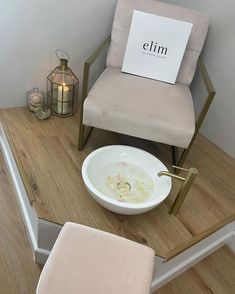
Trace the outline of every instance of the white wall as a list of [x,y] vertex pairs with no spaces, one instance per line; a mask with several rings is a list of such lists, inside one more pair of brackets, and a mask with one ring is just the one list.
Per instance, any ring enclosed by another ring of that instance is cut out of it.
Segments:
[[69,64],[81,81],[84,61],[97,46],[109,35],[111,27],[116,0],[9,0],[0,0],[0,87],[0,108],[25,105],[26,101],[25,92],[35,86],[43,90],[46,90],[46,77],[51,70],[58,64],[54,51],[58,48],[63,49],[69,53],[71,60]]
[[[203,134],[222,149],[235,158],[235,30],[235,0],[226,0],[222,1],[216,0],[167,0],[166,2],[177,4],[186,7],[206,12],[210,15],[210,27],[203,53],[203,59],[216,90],[216,96],[201,129],[201,133]],[[196,97],[195,104],[197,110],[202,103],[200,94],[204,94],[198,81],[196,80],[193,89]]]
[[[116,0],[25,0],[0,0],[0,38],[1,42],[0,51],[0,107],[11,107],[25,104],[25,92],[35,86],[45,90],[47,74],[58,64],[54,52],[58,47],[67,51],[71,57],[70,65],[81,80],[84,60],[109,33],[112,21]],[[235,102],[235,36],[234,32],[235,24],[235,1],[231,0],[220,1],[216,0],[165,0],[169,2],[203,11],[210,14],[211,24],[203,55],[204,60],[217,92],[215,99],[201,130],[203,134],[235,158],[235,120],[234,116]],[[199,94],[203,93],[201,86],[196,79],[194,90],[197,97],[195,101],[197,110],[202,101]]]

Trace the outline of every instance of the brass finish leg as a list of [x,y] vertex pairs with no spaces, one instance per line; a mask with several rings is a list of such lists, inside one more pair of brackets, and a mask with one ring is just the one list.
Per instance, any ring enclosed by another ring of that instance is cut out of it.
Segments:
[[83,108],[84,102],[88,94],[89,77],[91,65],[95,62],[97,58],[103,50],[104,49],[109,45],[111,40],[111,36],[109,36],[95,51],[86,61],[84,65],[83,84],[83,88],[81,100],[79,108],[80,109],[79,122],[79,127],[78,146],[78,150],[82,150],[82,149],[90,134],[92,130],[92,127],[85,126],[83,123]]
[[87,126],[83,124],[83,104],[80,108],[79,126],[78,143],[78,150],[82,150],[89,136],[90,135],[93,128],[94,127]]
[[83,149],[84,135],[84,131],[85,127],[84,125],[80,125],[79,130],[78,145],[78,150],[82,150]]
[[82,150],[93,129],[93,127],[82,125],[84,124],[80,124],[79,129],[78,146],[78,150]]
[[88,139],[93,129],[93,127],[89,126],[85,126],[84,138],[83,145],[84,146]]
[[173,161],[173,165],[177,165],[178,159],[178,148],[174,146],[172,146],[172,151]]
[[184,150],[177,164],[177,166],[182,167],[184,164],[188,154],[191,149],[192,145],[201,126],[207,113],[210,106],[214,98],[215,94],[216,93],[212,83],[205,67],[201,59],[199,58],[198,62],[198,66],[199,72],[201,76],[205,86],[207,90],[208,95],[207,96],[204,104],[195,124],[195,132],[193,137],[187,149]]
[[[190,151],[193,143],[196,137],[197,133],[195,133],[190,143],[190,144],[186,150],[185,148],[180,158],[177,163],[178,168],[179,167],[182,167],[184,164],[188,154]],[[176,171],[177,175],[179,173],[179,169],[177,169]]]
[[83,146],[84,138],[85,125],[83,125],[83,102],[82,100],[80,107],[79,105],[80,110],[79,117],[79,122],[78,139],[78,150],[82,150]]

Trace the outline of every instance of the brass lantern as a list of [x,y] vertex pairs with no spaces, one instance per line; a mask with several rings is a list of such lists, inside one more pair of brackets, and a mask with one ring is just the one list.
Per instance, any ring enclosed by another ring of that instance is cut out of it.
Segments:
[[[78,79],[73,72],[68,66],[69,57],[67,53],[63,51],[58,49],[56,51],[56,55],[60,61],[60,64],[48,75],[47,80],[47,90],[48,106],[51,110],[51,114],[61,117],[66,117],[73,116],[77,110],[78,104],[78,87],[79,83]],[[59,51],[65,53],[68,58],[59,58],[58,53]]]

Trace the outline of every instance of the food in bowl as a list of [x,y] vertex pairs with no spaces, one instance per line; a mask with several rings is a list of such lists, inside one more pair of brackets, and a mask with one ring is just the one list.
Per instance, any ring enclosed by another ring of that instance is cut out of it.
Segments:
[[101,192],[102,192],[116,200],[121,202],[132,203],[141,203],[147,200],[152,197],[153,192],[154,182],[145,171],[138,166],[132,163],[124,162],[113,162],[109,163],[103,167],[103,170],[105,177],[103,180],[106,184],[100,186]]

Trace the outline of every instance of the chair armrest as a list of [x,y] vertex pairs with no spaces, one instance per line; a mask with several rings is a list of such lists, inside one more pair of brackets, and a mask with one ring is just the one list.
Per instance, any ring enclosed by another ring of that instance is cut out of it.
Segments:
[[197,65],[199,70],[200,76],[201,76],[208,93],[206,100],[199,115],[195,124],[195,131],[190,143],[187,149],[184,150],[177,164],[178,166],[182,167],[190,150],[199,130],[206,115],[211,104],[216,93],[213,85],[206,69],[201,59],[199,57]]
[[197,65],[199,70],[200,76],[201,76],[208,93],[208,95],[197,120],[195,126],[195,133],[197,133],[206,115],[211,104],[216,93],[213,85],[210,78],[208,73],[203,62],[202,61],[199,57]]
[[90,70],[91,65],[95,62],[98,57],[102,52],[109,44],[111,40],[111,36],[110,36],[95,50],[85,62],[84,67],[83,83],[82,100],[82,105],[84,101],[88,94],[88,86]]

